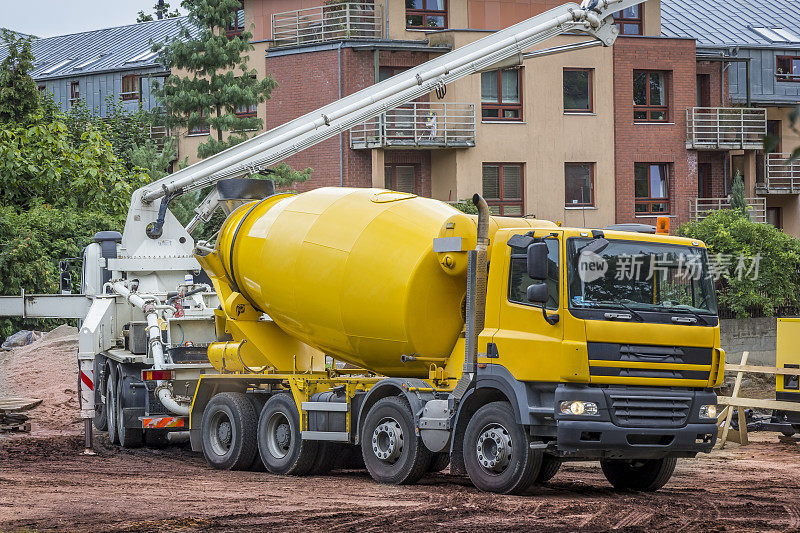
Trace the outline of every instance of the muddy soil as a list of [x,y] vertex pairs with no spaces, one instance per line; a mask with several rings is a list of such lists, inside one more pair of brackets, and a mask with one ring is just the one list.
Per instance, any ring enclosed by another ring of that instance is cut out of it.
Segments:
[[283,477],[260,472],[211,471],[201,455],[179,445],[157,450],[148,449],[124,450],[110,445],[104,435],[96,437],[97,456],[83,456],[81,436],[7,438],[0,440],[0,531],[219,531],[279,529],[318,531],[370,531],[401,528],[408,530],[528,530],[539,527],[546,530],[639,531],[665,530],[716,531],[800,531],[800,439],[753,433],[754,443],[744,448],[734,444],[699,458],[679,461],[677,473],[665,488],[654,494],[623,493],[612,491],[595,463],[567,463],[549,484],[532,488],[523,496],[501,496],[478,492],[465,477],[437,474],[428,476],[415,486],[391,486],[375,484],[365,471],[344,471],[317,477]]

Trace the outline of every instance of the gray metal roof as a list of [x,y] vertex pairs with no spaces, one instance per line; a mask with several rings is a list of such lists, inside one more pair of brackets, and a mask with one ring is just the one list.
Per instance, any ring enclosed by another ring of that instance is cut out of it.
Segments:
[[669,37],[694,37],[697,41],[698,47],[706,46],[751,46],[777,48],[799,48],[800,43],[784,42],[768,39],[752,28],[777,28],[786,30],[800,37],[800,0],[661,0],[662,26],[662,35]]
[[[181,24],[190,28],[187,17],[178,17],[117,27],[107,28],[79,33],[36,39],[32,43],[35,60],[32,76],[37,81],[56,78],[73,77],[94,73],[121,70],[151,69],[158,64],[157,58],[149,54],[153,42],[162,42],[170,37],[178,37]],[[0,62],[7,54],[5,47],[0,47]]]

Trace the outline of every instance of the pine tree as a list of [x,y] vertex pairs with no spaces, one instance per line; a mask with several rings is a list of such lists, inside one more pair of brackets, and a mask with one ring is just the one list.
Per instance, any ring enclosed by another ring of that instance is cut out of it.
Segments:
[[33,71],[34,67],[33,63],[34,59],[30,37],[18,37],[14,32],[2,29],[2,39],[8,51],[8,55],[0,64],[0,123],[20,122],[26,122],[29,118],[39,107],[39,97],[37,85],[29,73]]
[[137,23],[153,21],[156,17],[160,20],[166,18],[176,18],[181,16],[179,11],[177,8],[173,11],[169,12],[170,4],[167,2],[162,0],[154,4],[153,11],[156,15],[145,13],[143,10],[138,12]]
[[745,196],[745,190],[743,178],[741,172],[737,170],[733,180],[732,189],[731,187],[730,204],[732,210],[738,211],[749,218],[749,211],[747,202]]
[[248,52],[253,51],[251,32],[245,31],[238,35],[228,36],[225,29],[232,21],[240,7],[240,0],[194,0],[183,4],[188,9],[190,25],[196,28],[193,33],[188,26],[181,25],[178,36],[162,45],[156,44],[153,49],[159,51],[161,63],[175,71],[185,72],[185,76],[171,75],[156,90],[156,95],[164,107],[166,125],[193,128],[210,128],[213,132],[208,141],[200,145],[197,156],[204,158],[219,152],[248,138],[246,132],[262,128],[262,119],[255,117],[241,117],[236,115],[236,110],[250,108],[266,101],[277,84],[270,75],[258,81],[256,70],[248,68]]

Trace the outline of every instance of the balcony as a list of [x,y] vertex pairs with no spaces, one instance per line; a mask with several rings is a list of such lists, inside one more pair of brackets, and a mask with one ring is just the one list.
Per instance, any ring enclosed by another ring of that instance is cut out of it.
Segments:
[[476,139],[475,118],[475,105],[467,103],[413,102],[393,109],[350,130],[350,141],[352,149],[393,148],[465,148],[474,147]]
[[369,3],[341,3],[272,14],[271,22],[273,46],[279,47],[346,39],[380,39],[384,36],[382,6]]
[[785,162],[789,159],[790,154],[778,153],[771,153],[766,156],[764,164],[764,183],[756,183],[756,190],[757,194],[800,194],[800,159],[789,163]]
[[[728,198],[697,198],[690,200],[690,220],[701,220],[707,217],[711,212],[723,209],[730,209],[730,202]],[[759,223],[766,223],[766,199],[762,197],[757,198],[747,198],[746,200],[750,209],[750,217],[752,221]]]
[[763,138],[767,132],[766,109],[740,108],[708,108],[696,107],[687,109],[687,138],[686,145],[687,149],[704,150],[728,150],[751,149],[756,150],[763,148]]

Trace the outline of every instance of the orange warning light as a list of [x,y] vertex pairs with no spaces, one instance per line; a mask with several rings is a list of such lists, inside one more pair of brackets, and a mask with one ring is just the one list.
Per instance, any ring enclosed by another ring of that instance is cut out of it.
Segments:
[[656,230],[656,234],[661,235],[669,235],[670,231],[670,222],[669,217],[658,217],[657,220]]

